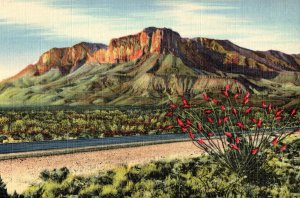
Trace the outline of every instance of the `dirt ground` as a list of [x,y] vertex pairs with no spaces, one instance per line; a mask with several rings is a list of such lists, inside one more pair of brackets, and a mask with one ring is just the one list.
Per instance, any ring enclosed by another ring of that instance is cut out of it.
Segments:
[[71,173],[75,174],[86,175],[94,173],[98,171],[110,169],[121,164],[127,164],[131,165],[145,163],[154,160],[182,158],[195,157],[201,155],[201,150],[195,146],[192,142],[188,141],[189,142],[184,142],[163,144],[146,146],[127,148],[107,150],[100,151],[71,154],[41,157],[7,160],[0,161],[0,174],[2,178],[7,185],[7,189],[11,193],[15,190],[19,193],[23,192],[31,184],[39,181],[39,174],[42,170],[47,169],[51,170],[55,168],[67,167]]

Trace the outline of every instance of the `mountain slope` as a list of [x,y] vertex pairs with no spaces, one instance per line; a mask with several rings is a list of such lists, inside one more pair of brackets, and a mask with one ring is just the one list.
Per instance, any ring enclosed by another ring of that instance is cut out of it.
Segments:
[[277,51],[254,51],[240,47],[226,40],[219,40],[204,38],[182,38],[178,33],[166,28],[158,28],[150,27],[137,34],[111,40],[108,46],[102,44],[80,43],[68,48],[54,48],[42,54],[37,63],[29,66],[16,75],[6,80],[0,84],[0,105],[32,105],[93,104],[102,105],[155,104],[164,103],[173,98],[184,95],[193,99],[197,99],[202,91],[214,92],[226,84],[231,83],[242,88],[242,90],[249,90],[258,96],[266,96],[274,98],[283,97],[295,98],[300,95],[300,55],[290,55]]

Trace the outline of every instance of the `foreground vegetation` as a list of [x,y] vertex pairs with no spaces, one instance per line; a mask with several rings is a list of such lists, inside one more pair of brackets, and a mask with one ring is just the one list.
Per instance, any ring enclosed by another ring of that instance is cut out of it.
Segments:
[[[15,193],[13,197],[45,197],[49,198],[56,197],[148,197],[228,197],[240,196],[245,197],[296,197],[300,196],[300,140],[298,135],[285,140],[285,143],[289,145],[285,151],[275,153],[271,150],[267,157],[269,162],[250,177],[240,177],[236,174],[218,163],[209,156],[204,156],[197,158],[183,160],[161,161],[157,161],[142,165],[136,165],[131,167],[126,165],[104,172],[89,176],[75,176],[69,173],[68,168],[63,168],[51,171],[45,170],[40,175],[41,183],[30,186],[21,196]],[[7,193],[2,189],[2,193]]]

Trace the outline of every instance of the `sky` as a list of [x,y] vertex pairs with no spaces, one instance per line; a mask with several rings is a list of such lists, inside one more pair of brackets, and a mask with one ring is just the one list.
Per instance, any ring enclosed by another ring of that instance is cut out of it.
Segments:
[[82,41],[108,44],[110,39],[137,33],[150,26],[171,28],[183,37],[205,37],[219,39],[227,39],[243,47],[255,50],[277,50],[292,54],[300,54],[300,0],[187,0],[183,1],[175,0],[97,0],[0,0],[0,80],[12,76],[29,64],[35,63],[42,53],[54,47],[64,47],[71,46]]

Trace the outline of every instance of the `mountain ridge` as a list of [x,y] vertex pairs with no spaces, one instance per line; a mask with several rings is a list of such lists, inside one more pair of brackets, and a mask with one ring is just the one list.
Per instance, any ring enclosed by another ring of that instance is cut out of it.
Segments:
[[[98,63],[102,64],[107,63],[121,63],[138,59],[147,52],[153,53],[155,52],[160,53],[164,50],[168,50],[178,56],[178,47],[177,45],[178,41],[184,40],[184,42],[189,42],[194,41],[199,43],[203,46],[214,51],[222,52],[226,50],[231,52],[244,53],[241,55],[249,54],[249,51],[253,52],[252,57],[265,64],[266,60],[261,60],[268,54],[278,58],[288,59],[299,58],[296,54],[294,55],[286,54],[282,52],[274,50],[262,51],[253,51],[236,45],[228,40],[221,40],[208,38],[196,37],[191,39],[187,38],[182,38],[179,33],[167,28],[161,28],[149,27],[138,33],[113,39],[110,41],[108,46],[104,44],[81,42],[70,47],[57,48],[53,48],[43,53],[40,57],[37,63],[29,65],[11,79],[21,76],[25,73],[28,73],[34,76],[42,74],[50,70],[54,66],[59,68],[63,74],[67,74],[77,69],[85,63]],[[224,63],[234,63],[234,58],[228,55],[227,59],[231,59]],[[297,66],[297,69],[300,69],[300,61],[292,63]],[[276,70],[276,66],[273,65],[274,69]],[[217,42],[219,46],[214,45]],[[150,38],[152,42],[149,42]],[[227,49],[221,49],[225,47]],[[287,68],[291,69],[293,68],[289,67]]]
[[53,48],[43,53],[35,64],[29,65],[19,73],[0,84],[0,103],[10,103],[13,98],[16,103],[27,104],[37,103],[44,104],[154,104],[160,99],[163,104],[169,98],[174,96],[185,95],[196,98],[198,93],[202,91],[214,91],[226,83],[234,83],[239,86],[258,95],[282,95],[288,97],[299,95],[300,91],[299,87],[300,57],[273,50],[265,51],[253,51],[239,46],[228,40],[219,40],[199,37],[193,38],[184,38],[178,33],[168,28],[148,27],[139,33],[112,39],[108,45],[83,42],[76,44],[71,47],[59,48]]

